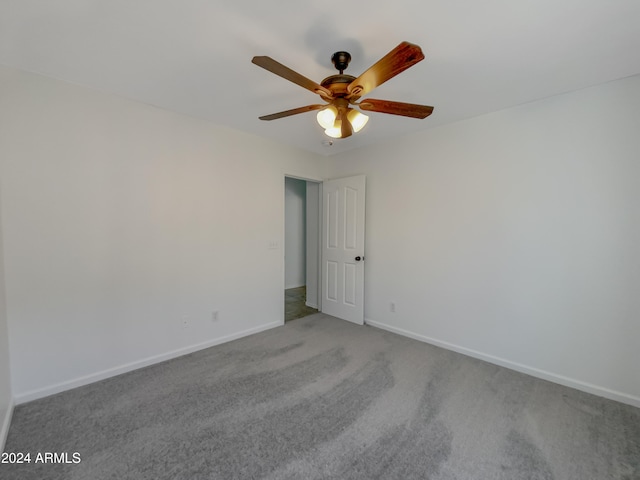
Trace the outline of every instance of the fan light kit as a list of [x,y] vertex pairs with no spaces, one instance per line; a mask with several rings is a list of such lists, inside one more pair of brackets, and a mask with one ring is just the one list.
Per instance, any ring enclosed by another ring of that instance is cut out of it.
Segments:
[[[320,110],[317,115],[317,121],[325,130],[326,135],[335,138],[342,138],[342,131],[341,122],[344,120],[338,118],[338,110],[334,105],[330,105],[323,110]],[[358,132],[365,126],[368,121],[369,117],[351,108],[347,108],[347,120],[350,124],[354,133]]]
[[356,106],[361,110],[370,111],[423,119],[432,113],[434,107],[392,101],[372,99],[358,100],[378,86],[424,59],[424,54],[419,46],[404,41],[357,78],[343,73],[352,58],[348,52],[341,51],[334,53],[331,59],[339,74],[327,77],[319,84],[305,77],[267,56],[255,56],[251,62],[318,95],[328,104],[314,104],[260,117],[261,120],[272,120],[311,111],[318,110],[317,121],[325,130],[325,134],[333,138],[346,138],[359,131],[367,124],[370,117],[351,107]]

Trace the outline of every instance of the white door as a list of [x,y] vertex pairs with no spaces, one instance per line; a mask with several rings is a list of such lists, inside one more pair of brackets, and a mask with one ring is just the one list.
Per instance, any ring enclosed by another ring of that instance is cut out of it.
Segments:
[[330,315],[362,325],[364,321],[364,240],[365,218],[365,175],[361,175],[322,182],[323,190],[322,293],[322,311]]

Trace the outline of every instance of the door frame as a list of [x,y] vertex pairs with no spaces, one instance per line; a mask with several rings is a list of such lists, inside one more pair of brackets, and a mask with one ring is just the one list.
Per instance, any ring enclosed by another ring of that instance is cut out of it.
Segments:
[[[283,181],[283,197],[282,214],[284,218],[285,212],[284,196],[285,190],[285,179],[290,178],[318,184],[319,188],[318,211],[318,228],[317,249],[316,253],[317,259],[317,287],[318,311],[322,313],[322,268],[321,264],[322,252],[322,230],[323,208],[323,179],[302,174],[290,173],[285,172],[282,177]],[[286,259],[284,253],[285,246],[283,241],[286,237],[286,219],[285,217],[283,222],[282,243],[282,286],[281,290],[284,296],[285,284],[285,279]],[[284,310],[282,316],[282,321],[284,325]],[[305,227],[306,229],[306,220]]]

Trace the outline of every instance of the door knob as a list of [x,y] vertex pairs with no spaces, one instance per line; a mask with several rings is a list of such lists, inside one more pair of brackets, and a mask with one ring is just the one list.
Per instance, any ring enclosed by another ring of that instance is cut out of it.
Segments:
[[355,259],[355,261],[360,261],[361,259],[361,257],[360,256],[356,256]]

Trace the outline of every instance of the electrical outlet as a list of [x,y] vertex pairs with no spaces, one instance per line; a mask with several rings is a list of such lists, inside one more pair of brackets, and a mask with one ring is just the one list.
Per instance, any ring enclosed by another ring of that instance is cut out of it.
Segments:
[[183,329],[184,329],[188,328],[189,322],[189,317],[187,316],[183,316],[182,319],[182,325]]
[[219,310],[218,312],[217,310],[212,312],[212,316],[211,318],[212,322],[215,322],[219,320]]
[[389,306],[390,310],[390,312],[395,313],[396,311],[396,306],[395,302],[390,302]]

